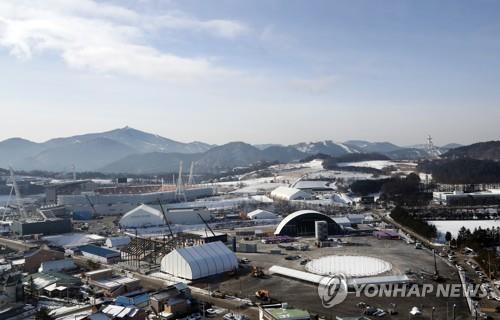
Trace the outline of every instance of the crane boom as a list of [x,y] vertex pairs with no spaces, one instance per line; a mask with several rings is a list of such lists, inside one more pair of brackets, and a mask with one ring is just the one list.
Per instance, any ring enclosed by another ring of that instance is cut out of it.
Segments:
[[210,231],[214,237],[216,236],[214,232],[207,222],[205,220],[201,215],[200,213],[197,213],[200,218],[206,226]]
[[170,223],[169,223],[165,212],[160,199],[158,197],[158,202],[161,209],[162,213],[164,217],[165,223],[167,224],[170,234],[172,237],[173,239],[174,235],[171,228]]
[[98,215],[94,205],[88,196],[88,195],[85,194],[85,197],[89,203],[92,209],[95,216],[97,217]]

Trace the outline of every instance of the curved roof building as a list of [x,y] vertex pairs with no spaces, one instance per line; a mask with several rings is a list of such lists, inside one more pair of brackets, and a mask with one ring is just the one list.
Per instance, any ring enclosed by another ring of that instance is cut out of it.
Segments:
[[311,236],[315,234],[315,221],[326,221],[328,224],[328,234],[332,235],[341,233],[341,227],[330,217],[317,211],[311,210],[300,210],[292,213],[283,219],[277,227],[274,233],[276,235],[301,236]]
[[152,226],[160,226],[166,224],[162,213],[158,210],[149,206],[143,204],[128,212],[120,219],[119,223],[122,227],[127,228],[140,228]]
[[236,255],[221,242],[217,241],[198,246],[179,248],[169,253],[162,258],[161,263],[161,271],[183,279],[193,280],[215,275],[234,270],[238,267],[238,261]]

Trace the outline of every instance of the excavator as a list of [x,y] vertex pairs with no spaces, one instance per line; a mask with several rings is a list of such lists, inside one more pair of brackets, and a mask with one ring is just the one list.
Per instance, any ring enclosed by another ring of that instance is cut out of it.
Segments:
[[269,290],[264,289],[260,289],[256,291],[255,294],[258,299],[264,301],[269,301],[270,299]]
[[254,277],[259,278],[263,278],[265,275],[261,267],[255,266],[253,266],[252,269],[251,275]]

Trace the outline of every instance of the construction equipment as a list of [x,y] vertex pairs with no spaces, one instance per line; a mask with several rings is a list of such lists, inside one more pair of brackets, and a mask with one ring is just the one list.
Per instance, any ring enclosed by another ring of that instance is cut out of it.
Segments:
[[92,209],[95,217],[97,217],[98,216],[97,211],[94,205],[87,194],[85,194],[85,197]]
[[170,224],[168,220],[165,212],[161,202],[160,198],[157,199],[166,224],[168,226],[169,232],[173,239],[174,235],[171,228]]
[[253,265],[251,274],[253,277],[260,278],[264,277],[264,273],[262,269],[262,267],[254,266]]
[[215,238],[216,235],[215,233],[209,225],[201,215],[202,214],[198,213],[196,214],[198,215],[205,225],[210,231]]
[[268,301],[270,300],[269,290],[264,289],[260,289],[256,291],[255,294],[256,297],[261,300]]

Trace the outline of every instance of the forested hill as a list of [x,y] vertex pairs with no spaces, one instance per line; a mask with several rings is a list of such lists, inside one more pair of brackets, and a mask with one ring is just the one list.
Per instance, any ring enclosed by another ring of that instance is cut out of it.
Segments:
[[491,160],[500,161],[500,141],[490,141],[486,142],[482,142],[456,148],[452,149],[445,153],[442,157],[447,159],[468,158],[483,160]]
[[467,158],[460,158],[451,160],[447,159],[435,161],[428,161],[420,163],[417,168],[420,171],[430,173],[432,174],[434,180],[439,183],[458,184],[469,184],[492,183],[500,183],[500,162],[489,160],[482,160]]

